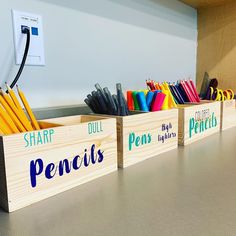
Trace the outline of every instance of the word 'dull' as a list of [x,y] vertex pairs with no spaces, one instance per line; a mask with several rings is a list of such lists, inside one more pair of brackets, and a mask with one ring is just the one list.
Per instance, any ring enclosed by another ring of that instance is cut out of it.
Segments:
[[101,120],[100,122],[96,122],[88,123],[88,134],[93,134],[103,132],[102,124]]

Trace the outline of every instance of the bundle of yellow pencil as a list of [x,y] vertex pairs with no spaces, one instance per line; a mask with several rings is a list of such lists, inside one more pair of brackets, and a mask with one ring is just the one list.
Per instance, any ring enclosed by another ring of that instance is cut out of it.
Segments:
[[37,130],[41,129],[34,115],[24,94],[19,88],[17,85],[17,88],[18,94],[22,102],[26,112],[28,114],[28,118],[27,116],[23,110],[23,109],[16,95],[12,89],[6,84],[7,90],[8,90],[8,94],[5,92],[0,88],[0,135],[6,135],[30,131]]

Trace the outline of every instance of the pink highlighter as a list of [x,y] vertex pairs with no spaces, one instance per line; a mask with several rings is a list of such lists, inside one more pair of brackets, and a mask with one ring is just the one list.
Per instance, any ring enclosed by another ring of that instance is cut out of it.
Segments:
[[154,100],[152,104],[151,111],[160,111],[161,109],[166,96],[165,94],[160,92],[161,93],[159,93],[156,95]]
[[189,81],[189,82],[194,92],[196,100],[198,101],[196,102],[200,102],[200,99],[198,93],[194,84],[192,80]]

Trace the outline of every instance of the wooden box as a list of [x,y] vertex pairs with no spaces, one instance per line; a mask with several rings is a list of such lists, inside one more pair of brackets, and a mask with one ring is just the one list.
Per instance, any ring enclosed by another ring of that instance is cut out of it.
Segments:
[[42,130],[0,137],[0,204],[6,211],[11,212],[42,200],[59,193],[77,186],[91,180],[117,170],[117,146],[116,123],[116,119],[104,119],[100,117],[88,116],[73,116],[47,120],[40,122]]
[[221,103],[219,102],[202,101],[200,104],[178,105],[179,115],[179,130],[178,141],[179,145],[186,145],[202,139],[208,136],[220,131],[221,121],[220,117],[221,111]]
[[127,167],[145,160],[146,159],[157,156],[157,155],[168,151],[177,148],[178,144],[178,138],[177,140],[178,130],[178,110],[176,109],[163,111],[142,113],[140,112],[134,112],[129,116],[122,117],[120,116],[108,116],[111,117],[115,117],[117,121],[118,159],[118,167],[123,168]]
[[227,100],[223,102],[221,102],[221,129],[224,130],[231,128],[236,126],[236,101],[234,100]]

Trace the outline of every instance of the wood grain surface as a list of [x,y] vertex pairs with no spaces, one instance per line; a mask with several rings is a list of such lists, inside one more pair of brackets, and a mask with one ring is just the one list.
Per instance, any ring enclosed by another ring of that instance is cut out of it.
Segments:
[[[92,117],[77,116],[60,119],[54,119],[58,121],[58,127],[54,127],[53,141],[49,143],[41,145],[26,147],[24,137],[25,133],[1,137],[1,144],[4,147],[0,149],[0,171],[1,169],[0,189],[3,194],[2,205],[7,211],[11,212],[59,193],[72,188],[96,178],[117,170],[117,154],[116,119],[104,119]],[[70,173],[59,176],[58,172],[52,179],[45,178],[44,172],[37,178],[37,185],[34,189],[30,182],[30,162],[40,158],[44,161],[44,171],[47,165],[52,163],[57,166],[59,162],[68,159],[70,162],[75,156],[80,155],[80,160],[84,157],[84,153],[90,155],[90,147],[95,143],[95,150],[101,149],[104,153],[104,158],[102,162],[93,164],[90,163],[87,167],[83,165],[77,170],[72,169]],[[102,131],[88,134],[88,124],[95,121],[102,127]],[[2,170],[7,170],[4,177]],[[31,132],[27,135],[33,135],[34,132]],[[52,118],[49,122],[53,122]],[[80,123],[82,119],[84,123]]]
[[[205,138],[211,135],[220,131],[221,117],[221,103],[219,102],[213,102],[203,101],[202,104],[190,105],[179,105],[178,110],[179,108],[179,134],[178,141],[179,145],[185,145],[190,144],[197,141]],[[217,120],[217,126],[206,130],[204,132],[192,133],[192,134],[191,138],[189,134],[190,132],[190,119],[195,118],[196,114],[200,112],[201,115],[204,111],[208,112],[209,110],[209,115],[211,116],[213,112]]]
[[[158,155],[164,152],[177,148],[178,126],[178,110],[176,109],[164,111],[146,113],[133,115],[117,119],[117,124],[118,128],[117,133],[119,142],[118,143],[118,163],[120,168],[124,168]],[[130,136],[133,132],[136,138],[142,139],[142,136],[150,134],[152,137],[152,141],[146,144],[138,146],[133,145],[131,151],[129,148],[130,140]],[[168,133],[174,133],[176,137],[171,137],[170,139],[166,139],[164,142],[158,141],[158,135],[165,135],[166,131],[162,130],[162,125],[171,124],[172,126]]]
[[236,126],[236,104],[235,100],[226,100],[228,101],[221,102],[221,129],[224,130],[229,129]]

